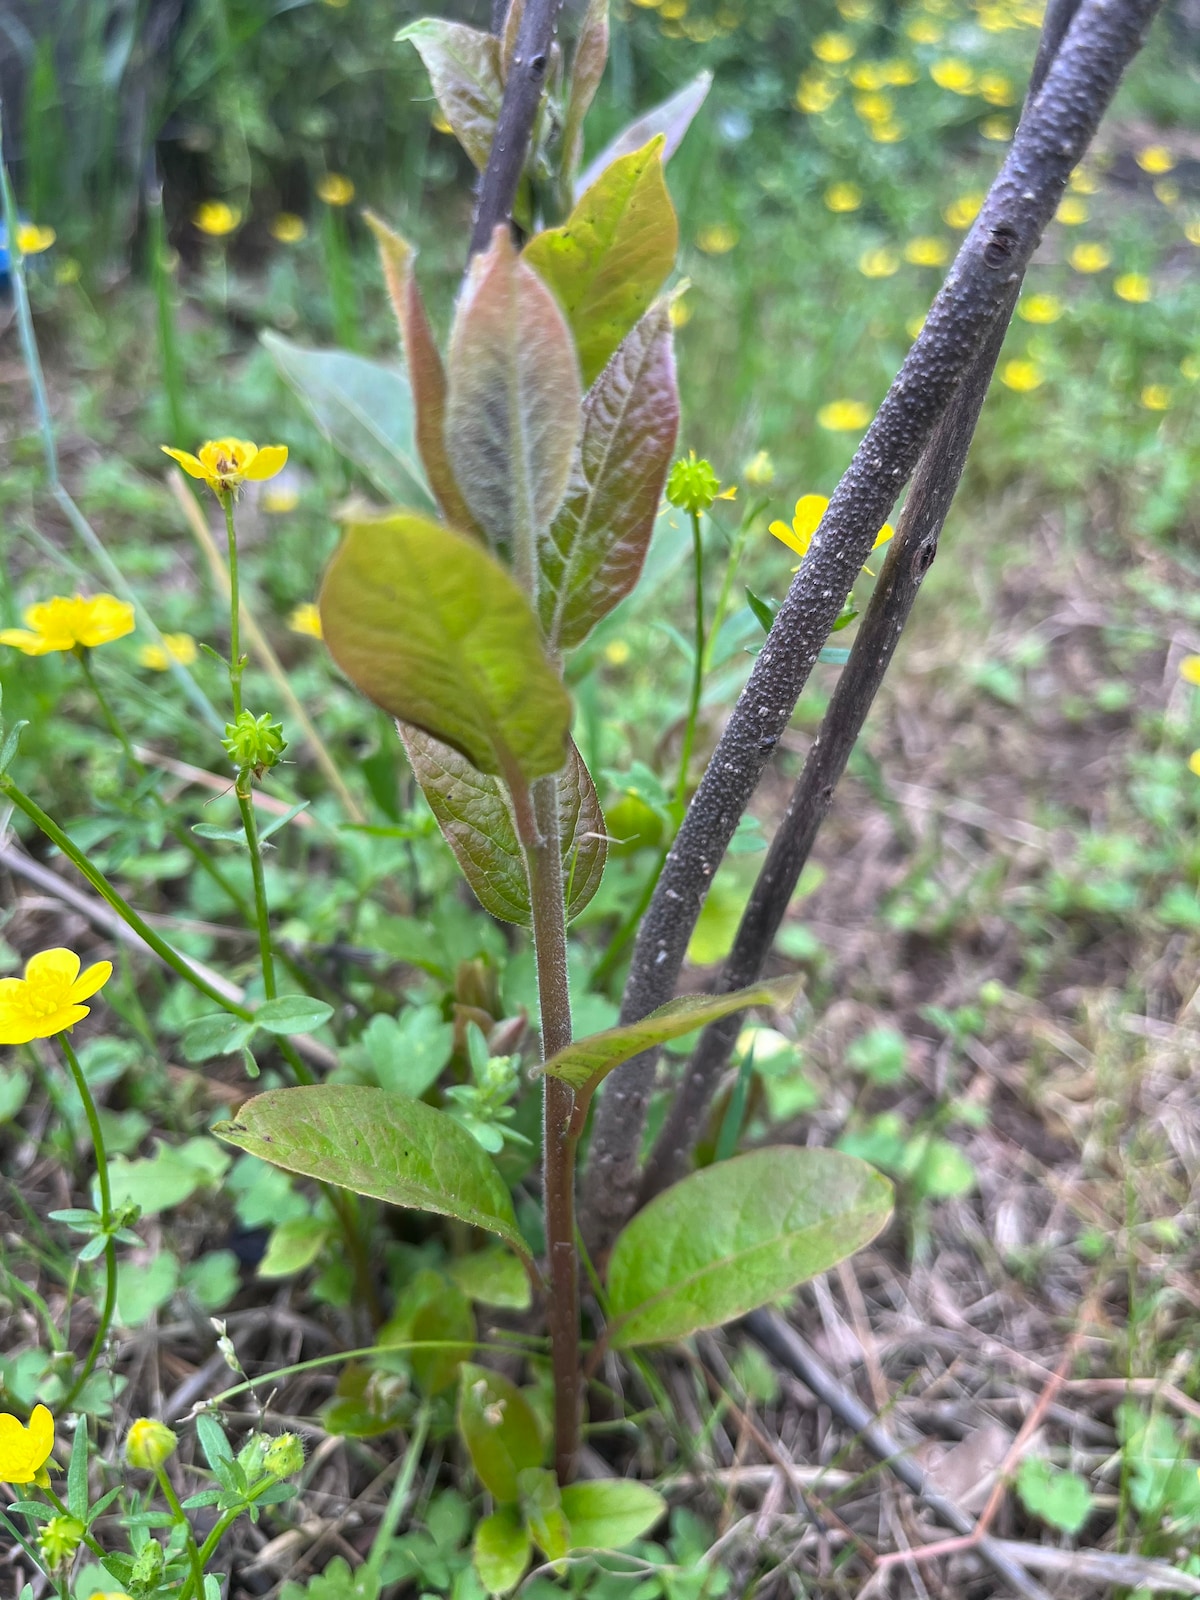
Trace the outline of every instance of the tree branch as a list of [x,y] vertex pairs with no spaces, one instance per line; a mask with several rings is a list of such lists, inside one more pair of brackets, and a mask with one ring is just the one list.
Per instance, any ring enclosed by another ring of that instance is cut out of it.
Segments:
[[[939,537],[962,473],[975,428],[1017,297],[1014,288],[986,343],[938,425],[918,465],[895,536],[865,616],[757,880],[715,990],[723,994],[756,981],[762,971],[845,767],[887,670],[923,580],[936,554]],[[712,1023],[702,1034],[641,1179],[639,1206],[684,1175],[701,1126],[740,1029],[744,1012]]]
[[[470,256],[488,247],[496,227],[510,220],[545,82],[547,68],[563,0],[526,0],[518,28],[517,41],[485,173],[482,179],[470,243]],[[500,7],[493,5],[493,19]]]
[[[703,900],[731,837],[874,539],[966,373],[974,365],[1057,206],[1071,171],[1084,152],[1160,1],[1156,0],[1082,0],[1042,86],[1029,105],[1004,163],[908,356],[840,483],[702,779],[662,872],[638,937],[622,1006],[622,1022],[638,1020],[671,996]],[[604,1250],[632,1209],[638,1185],[638,1154],[654,1076],[655,1056],[648,1053],[614,1072],[596,1109],[583,1210],[592,1250]]]

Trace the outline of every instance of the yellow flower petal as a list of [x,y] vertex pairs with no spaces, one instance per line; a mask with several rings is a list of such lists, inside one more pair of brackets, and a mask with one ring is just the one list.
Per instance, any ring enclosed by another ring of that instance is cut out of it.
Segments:
[[891,540],[894,535],[894,529],[891,524],[885,523],[875,538],[872,549],[877,549]]
[[769,532],[775,537],[796,553],[802,556],[806,553],[811,539],[802,541],[789,525],[779,520],[769,523]]
[[1179,664],[1179,676],[1185,681],[1191,684],[1200,686],[1200,655],[1193,654],[1184,657]]
[[318,607],[315,603],[307,602],[299,605],[292,611],[288,619],[288,626],[292,632],[319,639],[323,638],[323,631]]
[[273,445],[258,448],[244,471],[245,478],[254,481],[262,481],[273,477],[281,471],[288,458],[287,446]]
[[183,469],[189,475],[197,479],[204,479],[207,475],[205,467],[197,457],[189,452],[166,446],[161,446],[162,451],[175,460]]
[[30,983],[61,983],[65,991],[77,979],[81,964],[79,956],[71,950],[59,947],[43,951],[31,957],[25,968],[25,982]]
[[70,985],[69,998],[72,1004],[78,1005],[95,994],[107,983],[113,972],[112,962],[102,961],[90,966]]
[[829,505],[828,497],[817,494],[808,494],[799,498],[796,503],[793,524],[796,534],[803,542],[803,551],[807,549]]

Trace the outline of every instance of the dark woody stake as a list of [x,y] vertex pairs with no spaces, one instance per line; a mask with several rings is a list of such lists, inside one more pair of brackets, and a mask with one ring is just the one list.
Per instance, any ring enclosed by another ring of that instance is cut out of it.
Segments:
[[[1052,28],[1035,66],[1034,92],[1005,162],[905,362],[835,492],[812,547],[798,572],[700,784],[656,886],[636,944],[621,1013],[622,1022],[638,1020],[671,997],[701,905],[730,839],[873,541],[966,375],[975,367],[1062,195],[1155,11],[1159,0],[1083,0],[1064,30],[1070,6],[1054,7]],[[654,1053],[648,1053],[615,1072],[597,1106],[581,1211],[591,1250],[604,1251],[633,1209],[640,1185],[638,1158],[655,1069]],[[1058,35],[1062,42],[1045,70]]]

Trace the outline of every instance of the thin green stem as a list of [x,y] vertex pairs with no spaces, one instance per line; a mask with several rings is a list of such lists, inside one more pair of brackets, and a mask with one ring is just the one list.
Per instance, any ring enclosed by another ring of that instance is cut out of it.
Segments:
[[[46,1498],[61,1516],[70,1516],[68,1508],[51,1486],[44,1486],[42,1491]],[[85,1533],[83,1541],[92,1552],[103,1560],[106,1554],[102,1546],[89,1534]],[[63,1409],[60,1402],[59,1409]]]
[[699,513],[692,511],[690,515],[693,545],[695,622],[693,647],[694,653],[692,680],[688,711],[680,757],[680,763],[674,799],[680,806],[686,801],[689,770],[694,743],[704,676],[705,629],[703,587],[703,549]]
[[192,968],[180,954],[163,941],[93,865],[58,824],[49,816],[6,774],[0,777],[0,791],[22,811],[81,873],[101,897],[162,961],[178,975],[222,1009],[248,1022],[254,1014],[249,1007],[233,1001]]
[[60,1040],[66,1062],[83,1106],[94,1150],[100,1196],[101,1227],[108,1235],[104,1252],[106,1275],[105,1299],[92,1344],[84,1364],[61,1403],[61,1410],[66,1413],[93,1373],[108,1335],[116,1309],[117,1269],[115,1245],[111,1232],[113,1222],[110,1179],[107,1155],[97,1109],[84,1073],[67,1034],[62,1033]]
[[267,900],[262,853],[251,792],[252,772],[247,768],[239,772],[236,782],[237,799],[250,856],[254,896],[254,908],[265,997],[269,1000],[275,999],[278,992],[271,938],[269,908]]
[[230,589],[230,680],[235,722],[242,710],[241,680],[243,671],[240,649],[240,605],[238,552],[233,513],[234,492],[226,488],[219,495],[225,518],[227,541],[227,553]]
[[198,1596],[203,1596],[203,1567],[190,1522],[185,1514],[163,1465],[159,1464],[155,1471],[160,1489],[176,1524],[184,1530],[187,1551],[192,1571],[192,1579]]
[[403,1462],[373,1540],[370,1552],[358,1578],[363,1594],[373,1593],[380,1583],[382,1565],[389,1551],[392,1539],[409,1498],[429,1427],[429,1406],[425,1401],[418,1411]]
[[[760,497],[747,505],[741,522],[734,536],[713,615],[708,630],[707,654],[711,658],[712,649],[729,608],[734,581],[754,522],[769,503],[767,497]],[[713,662],[709,658],[705,663],[706,670],[710,670]]]

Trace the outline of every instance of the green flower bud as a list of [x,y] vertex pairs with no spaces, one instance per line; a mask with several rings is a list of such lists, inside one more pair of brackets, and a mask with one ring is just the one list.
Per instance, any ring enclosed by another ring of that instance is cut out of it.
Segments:
[[265,1471],[279,1478],[289,1477],[300,1471],[303,1466],[305,1457],[303,1443],[297,1435],[289,1432],[274,1437],[267,1445],[263,1457],[263,1467]]
[[149,1539],[138,1554],[129,1575],[130,1589],[140,1593],[152,1592],[162,1581],[165,1569],[165,1561],[162,1546],[156,1539]]
[[139,1418],[132,1423],[126,1440],[125,1457],[128,1465],[135,1468],[153,1470],[165,1463],[176,1450],[178,1443],[177,1435],[165,1424],[148,1418]]
[[250,711],[243,710],[234,723],[227,724],[222,744],[238,769],[253,769],[257,772],[277,764],[288,744],[283,737],[281,724],[273,721],[267,712],[256,718]]
[[71,1561],[84,1537],[86,1531],[84,1523],[78,1518],[68,1515],[57,1515],[44,1524],[39,1537],[39,1545],[48,1566],[56,1569]]
[[720,481],[708,459],[698,459],[692,450],[687,458],[681,458],[674,463],[668,476],[666,495],[671,505],[692,514],[698,514],[709,509],[720,493]]

